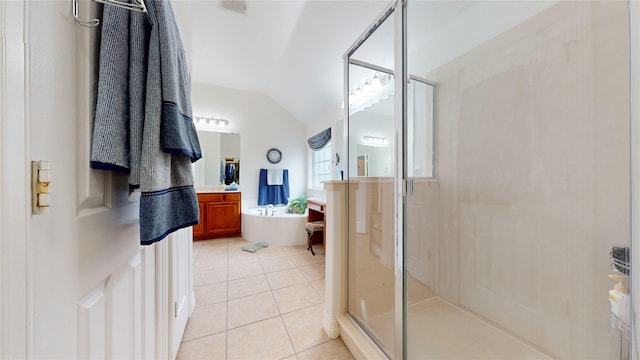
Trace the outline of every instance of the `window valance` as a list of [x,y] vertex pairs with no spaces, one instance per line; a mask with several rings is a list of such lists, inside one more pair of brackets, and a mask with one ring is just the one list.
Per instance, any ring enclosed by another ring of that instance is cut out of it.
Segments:
[[308,139],[308,143],[310,148],[315,151],[320,150],[331,140],[331,128],[329,128],[319,133]]

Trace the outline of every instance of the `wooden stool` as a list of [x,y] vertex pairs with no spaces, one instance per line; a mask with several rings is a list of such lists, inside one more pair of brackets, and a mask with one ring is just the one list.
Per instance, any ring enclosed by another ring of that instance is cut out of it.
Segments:
[[323,234],[324,228],[324,222],[322,221],[316,221],[314,222],[308,222],[306,225],[306,230],[308,234],[308,246],[307,250],[310,250],[313,255],[315,256],[315,252],[313,251],[312,244],[312,238],[315,233]]

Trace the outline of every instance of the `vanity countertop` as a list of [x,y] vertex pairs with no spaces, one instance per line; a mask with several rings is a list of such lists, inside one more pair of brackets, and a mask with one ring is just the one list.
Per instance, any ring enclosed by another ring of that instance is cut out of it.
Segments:
[[241,192],[238,190],[226,191],[224,190],[224,186],[218,186],[220,185],[216,186],[195,186],[195,189],[197,193],[236,193]]

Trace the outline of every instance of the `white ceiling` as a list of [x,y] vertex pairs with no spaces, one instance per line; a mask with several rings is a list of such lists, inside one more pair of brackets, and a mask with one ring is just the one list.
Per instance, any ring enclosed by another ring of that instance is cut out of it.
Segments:
[[308,123],[321,114],[341,104],[343,90],[343,55],[382,12],[391,4],[387,0],[280,0],[248,0],[246,14],[241,14],[221,8],[219,0],[174,0],[172,4],[182,32],[183,41],[192,65],[191,73],[192,81],[265,94],[277,102],[303,123]]

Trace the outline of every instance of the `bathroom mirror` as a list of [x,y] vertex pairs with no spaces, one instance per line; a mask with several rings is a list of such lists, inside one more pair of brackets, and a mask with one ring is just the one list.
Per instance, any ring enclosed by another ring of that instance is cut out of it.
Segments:
[[193,164],[194,176],[195,185],[216,185],[223,184],[227,185],[233,182],[239,185],[240,173],[240,134],[197,130],[200,142],[203,158]]

